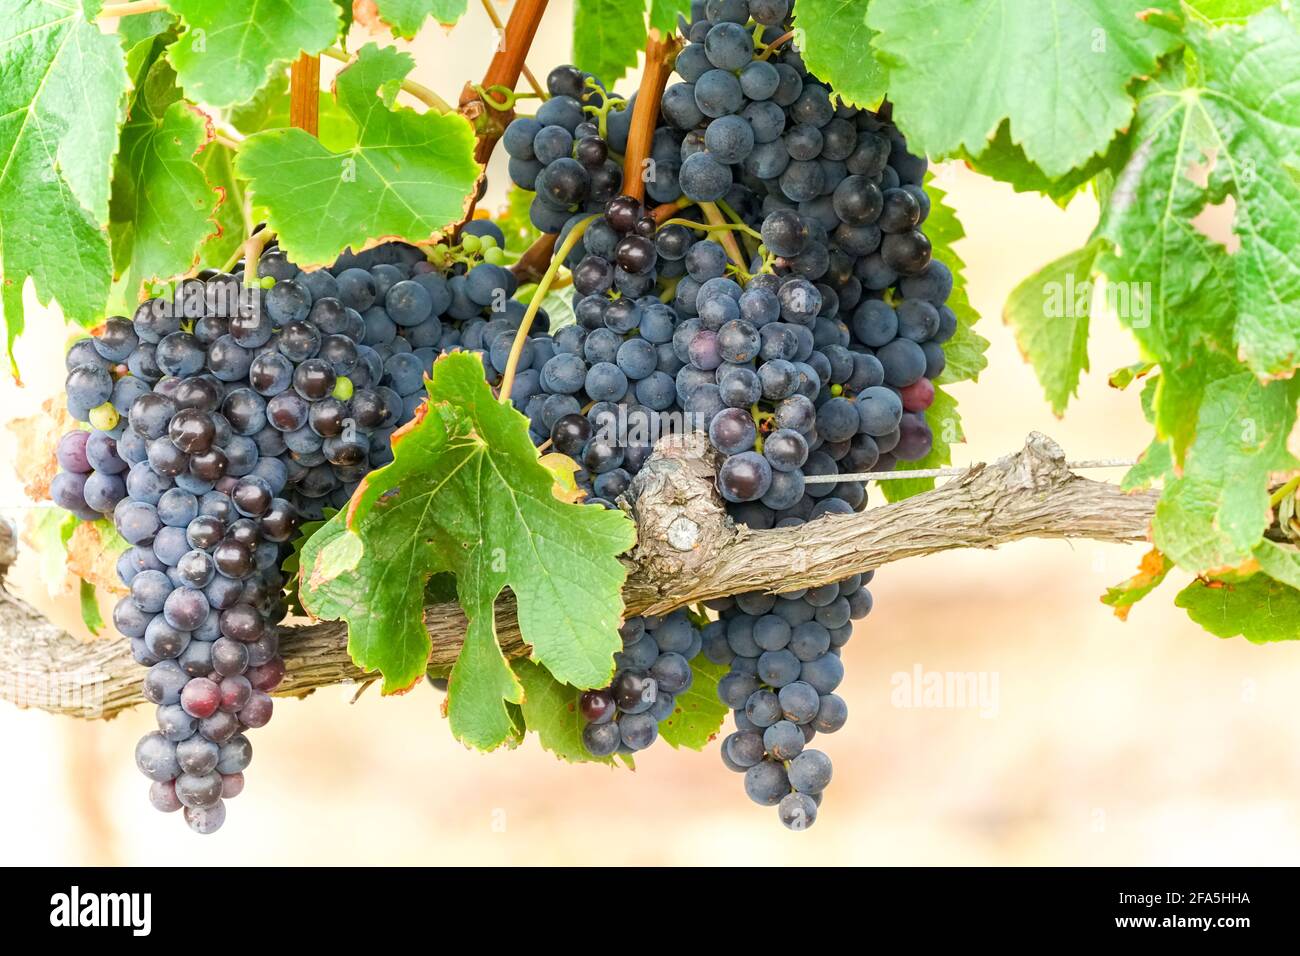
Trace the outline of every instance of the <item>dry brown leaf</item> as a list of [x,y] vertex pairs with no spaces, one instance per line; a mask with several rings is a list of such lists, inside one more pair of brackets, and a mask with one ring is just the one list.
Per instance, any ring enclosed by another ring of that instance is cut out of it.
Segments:
[[117,595],[126,594],[127,590],[119,581],[116,571],[116,564],[120,551],[106,545],[98,527],[93,523],[79,522],[68,543],[68,570],[73,574],[93,584],[97,589]]
[[34,501],[44,501],[49,499],[50,484],[59,469],[55,454],[58,438],[78,425],[67,412],[61,396],[51,396],[42,405],[42,411],[35,415],[14,419],[7,426],[15,434],[17,449],[14,461],[15,473],[23,483],[26,494]]

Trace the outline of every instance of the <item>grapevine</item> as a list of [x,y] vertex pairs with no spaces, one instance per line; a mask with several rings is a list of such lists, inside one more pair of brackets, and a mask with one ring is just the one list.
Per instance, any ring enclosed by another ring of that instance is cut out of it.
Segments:
[[[449,99],[412,78],[412,56],[387,43],[350,41],[354,14],[376,33],[411,38],[430,14],[418,4],[324,4],[313,18],[278,8],[248,19],[187,2],[90,5],[70,16],[49,0],[24,0],[0,33],[6,75],[25,76],[0,103],[41,120],[0,134],[0,262],[11,365],[24,323],[23,283],[85,329],[64,355],[63,426],[46,452],[43,485],[63,547],[76,526],[95,527],[115,557],[115,576],[81,585],[87,625],[96,619],[95,586],[114,592],[111,676],[131,688],[113,707],[147,700],[158,722],[134,752],[152,804],[206,835],[221,829],[277,695],[360,677],[390,695],[426,682],[443,689],[450,733],[482,751],[518,744],[530,733],[563,760],[630,764],[650,746],[715,747],[749,799],[797,831],[832,813],[834,740],[853,704],[842,691],[849,641],[868,632],[875,568],[898,557],[1040,535],[1153,543],[1137,574],[1102,596],[1122,616],[1174,572],[1190,577],[1175,601],[1212,634],[1274,642],[1300,634],[1295,428],[1300,360],[1300,271],[1276,252],[1300,242],[1300,187],[1284,167],[1300,147],[1300,116],[1257,78],[1300,62],[1296,14],[1260,1],[1214,15],[1202,5],[1074,4],[1059,35],[1112,36],[1118,50],[1099,65],[1067,42],[1049,71],[1009,40],[985,98],[964,92],[962,60],[918,24],[942,22],[978,38],[988,25],[938,1],[714,0],[577,9],[573,63],[526,66],[545,0],[517,0],[506,22],[484,5],[503,39],[484,72]],[[1141,361],[1112,375],[1153,427],[1150,445],[1077,466],[1128,468],[1119,487],[1074,477],[1048,438],[987,469],[950,467],[963,431],[952,386],[975,379],[986,365],[955,243],[963,234],[936,175],[949,160],[1062,202],[1088,189],[1102,209],[1087,246],[1045,266],[1014,290],[1004,312],[1054,411],[1063,413],[1088,366],[1088,324],[1114,316],[1133,333]],[[35,641],[0,657],[16,669],[32,647],[79,658],[17,603],[1,605]],[[1201,231],[1198,217],[1231,196],[1238,250]],[[491,213],[488,161],[505,152],[508,207]],[[318,639],[327,676],[308,675],[298,652]],[[1095,98],[1095,122],[1044,112]],[[617,89],[640,55],[645,62],[635,91]],[[68,91],[90,87],[99,97],[74,111]],[[1030,86],[1012,78],[1019,56],[1029,60]],[[337,72],[322,91],[320,56]]]

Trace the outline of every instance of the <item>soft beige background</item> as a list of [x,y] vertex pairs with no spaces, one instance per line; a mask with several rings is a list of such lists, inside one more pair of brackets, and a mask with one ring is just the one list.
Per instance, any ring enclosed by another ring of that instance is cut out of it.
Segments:
[[[876,609],[845,652],[850,724],[824,743],[837,771],[816,827],[802,834],[784,832],[771,810],[753,805],[716,755],[653,748],[634,773],[561,765],[531,742],[516,752],[480,756],[453,743],[439,714],[440,695],[425,686],[400,699],[382,700],[373,690],[353,705],[346,687],[278,704],[275,721],[253,737],[257,756],[222,833],[202,839],[150,809],[130,754],[136,738],[152,726],[150,707],[105,724],[80,724],[0,704],[5,784],[0,790],[0,861],[10,863],[209,863],[640,864],[1074,864],[1295,863],[1300,860],[1300,726],[1293,707],[1300,682],[1300,648],[1221,641],[1199,631],[1172,605],[1173,581],[1121,623],[1097,599],[1105,587],[1131,574],[1143,548],[1029,541],[997,552],[955,553],[887,567],[876,578]],[[961,245],[982,333],[993,342],[981,383],[957,387],[970,441],[955,453],[960,464],[1013,451],[1031,428],[1047,431],[1076,458],[1135,455],[1146,432],[1134,394],[1109,389],[1106,373],[1136,358],[1130,342],[1112,324],[1093,330],[1091,373],[1064,422],[1052,418],[999,313],[1018,279],[1084,240],[1097,214],[1091,198],[1079,198],[1066,211],[951,167],[939,174],[970,235]],[[998,679],[997,714],[982,718],[976,709],[903,709],[891,705],[891,676],[919,666],[928,671],[982,671]],[[453,37],[433,28],[417,39],[418,78],[452,99],[464,78],[479,73],[490,48],[484,14],[476,5]],[[61,382],[63,328],[33,306],[20,355],[28,386],[0,382],[4,418],[31,412]],[[556,3],[529,60],[539,75],[567,56],[568,3]],[[46,596],[28,554],[16,576],[21,592],[75,628],[75,605]],[[0,476],[0,501],[11,519],[26,505],[6,466]],[[13,436],[0,432],[0,462],[12,460]]]

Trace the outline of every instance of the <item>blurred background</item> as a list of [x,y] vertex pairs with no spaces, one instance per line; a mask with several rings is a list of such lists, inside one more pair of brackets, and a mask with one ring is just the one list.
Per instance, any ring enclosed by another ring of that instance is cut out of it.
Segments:
[[[425,685],[393,700],[339,686],[299,701],[278,699],[275,720],[253,738],[256,757],[222,832],[203,839],[151,809],[131,755],[138,736],[153,728],[152,707],[141,707],[110,722],[81,722],[0,704],[7,784],[0,788],[0,862],[14,864],[639,864],[1293,864],[1300,859],[1300,727],[1293,710],[1300,679],[1300,646],[1215,639],[1197,628],[1171,601],[1183,581],[1171,579],[1122,623],[1098,599],[1106,587],[1130,576],[1146,549],[1081,542],[1023,542],[998,551],[951,553],[885,567],[872,586],[876,606],[844,651],[850,723],[823,743],[836,768],[816,826],[803,834],[783,830],[773,809],[752,805],[713,747],[700,754],[658,745],[639,757],[636,773],[560,763],[530,739],[519,750],[482,756],[451,739],[439,710],[443,696]],[[1085,241],[1098,213],[1092,196],[1077,197],[1066,210],[948,164],[935,170],[968,233],[959,246],[981,333],[992,342],[981,382],[956,386],[968,442],[954,449],[955,464],[989,460],[1018,449],[1031,429],[1051,434],[1073,459],[1137,456],[1150,436],[1133,391],[1109,388],[1106,374],[1137,359],[1132,341],[1112,322],[1094,323],[1089,351],[1092,368],[1064,421],[1054,419],[1000,314],[1007,295],[1021,278]],[[66,329],[56,313],[41,308],[28,291],[28,329],[17,349],[25,386],[0,378],[2,421],[34,413],[62,387]],[[414,77],[453,101],[466,78],[479,78],[497,42],[481,6],[475,3],[453,34],[431,26],[409,46],[418,59]],[[897,707],[895,685],[918,671],[977,673],[988,696],[964,707]],[[33,553],[23,553],[9,585],[72,632],[84,634],[74,594],[48,592]],[[570,2],[554,0],[528,61],[539,77],[569,57]],[[31,506],[12,472],[18,439],[0,428],[0,511],[21,523]],[[501,204],[506,176],[494,163],[487,208]],[[620,93],[636,89],[633,75],[618,84]]]

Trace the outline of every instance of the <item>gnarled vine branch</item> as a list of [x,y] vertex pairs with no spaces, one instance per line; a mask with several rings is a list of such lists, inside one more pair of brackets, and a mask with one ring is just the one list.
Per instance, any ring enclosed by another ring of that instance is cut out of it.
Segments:
[[498,49],[478,87],[471,83],[463,88],[459,102],[459,112],[475,127],[477,139],[474,158],[482,169],[473,199],[467,206],[463,218],[447,230],[459,236],[460,229],[473,217],[474,210],[486,187],[487,166],[496,144],[515,115],[513,108],[497,111],[485,101],[481,91],[499,87],[514,90],[547,5],[547,0],[518,0],[511,12],[499,41]]
[[[788,590],[822,584],[906,558],[960,548],[989,548],[1025,538],[1084,538],[1119,543],[1145,540],[1158,495],[1154,492],[1124,493],[1115,485],[1079,477],[1067,468],[1062,450],[1049,438],[1034,432],[1021,451],[991,464],[974,466],[963,475],[931,491],[851,515],[825,517],[795,528],[758,531],[735,526],[726,514],[712,484],[713,467],[700,434],[664,439],[635,479],[626,504],[638,525],[638,546],[625,560],[630,573],[623,594],[630,613],[660,613],[702,600],[752,590]],[[17,704],[82,718],[109,717],[139,702],[140,671],[123,639],[81,643],[0,586],[0,697]],[[284,627],[281,647],[289,672],[277,695],[302,695],[327,685],[368,679],[348,658],[346,625],[332,622]],[[425,620],[432,642],[430,666],[449,667],[458,655],[467,623],[457,604],[426,607]],[[526,655],[512,600],[507,595],[497,606],[498,631],[504,652],[511,658]],[[17,545],[11,529],[0,522],[0,575],[14,560]]]

